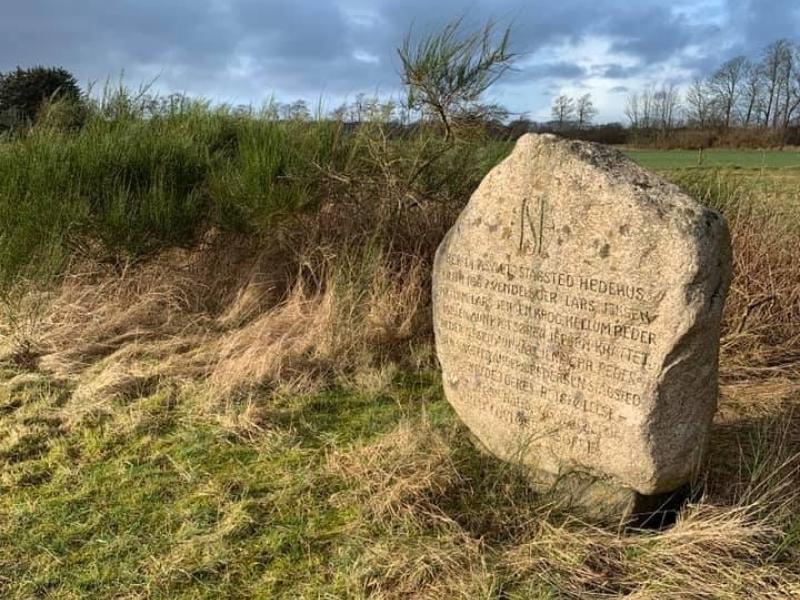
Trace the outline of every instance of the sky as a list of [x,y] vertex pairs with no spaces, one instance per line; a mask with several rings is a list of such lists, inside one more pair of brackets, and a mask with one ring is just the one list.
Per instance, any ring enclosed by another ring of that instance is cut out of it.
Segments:
[[271,97],[286,102],[301,98],[315,106],[334,107],[361,92],[386,98],[402,95],[396,49],[410,28],[416,35],[434,31],[453,17],[463,16],[468,26],[478,26],[490,18],[512,28],[511,44],[518,57],[514,70],[491,89],[486,97],[534,120],[549,120],[551,100],[560,93],[577,96],[590,93],[599,112],[597,122],[622,120],[627,94],[646,85],[667,82],[685,84],[739,53],[757,57],[764,46],[782,36],[800,41],[800,0],[168,0],[0,0],[0,72],[38,64],[64,66],[84,84],[123,81],[133,87],[150,81],[158,92],[180,92],[222,103],[260,105]]

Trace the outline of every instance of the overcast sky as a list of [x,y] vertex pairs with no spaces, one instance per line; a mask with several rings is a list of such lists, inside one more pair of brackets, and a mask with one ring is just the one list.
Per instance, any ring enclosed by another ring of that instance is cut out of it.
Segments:
[[455,16],[466,15],[467,22],[478,23],[489,17],[513,26],[512,47],[520,56],[516,71],[490,91],[490,99],[539,121],[548,119],[551,99],[560,92],[575,94],[591,93],[600,112],[598,121],[622,119],[622,110],[628,90],[668,79],[682,84],[736,54],[757,55],[763,46],[779,37],[800,38],[800,0],[164,0],[0,0],[0,73],[19,66],[60,65],[72,71],[82,83],[123,77],[131,86],[158,77],[156,85],[161,92],[181,92],[236,104],[260,104],[273,93],[281,101],[303,98],[315,104],[321,99],[330,108],[362,91],[389,96],[398,92],[398,64],[395,49],[413,22],[415,31],[430,31]]

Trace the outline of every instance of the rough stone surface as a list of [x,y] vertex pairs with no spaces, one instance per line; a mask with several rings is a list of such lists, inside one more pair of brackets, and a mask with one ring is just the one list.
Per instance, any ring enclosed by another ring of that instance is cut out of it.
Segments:
[[720,318],[730,280],[730,242],[726,224],[719,214],[698,204],[673,185],[645,171],[617,151],[597,144],[565,141],[549,135],[525,135],[508,158],[489,173],[439,247],[433,271],[434,329],[446,396],[471,431],[496,456],[553,474],[582,473],[648,496],[676,490],[691,478],[702,460],[716,403]]

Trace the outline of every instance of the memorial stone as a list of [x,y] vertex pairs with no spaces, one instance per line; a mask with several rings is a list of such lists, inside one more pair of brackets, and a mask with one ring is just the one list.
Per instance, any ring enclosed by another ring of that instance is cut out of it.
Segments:
[[563,140],[551,135],[524,135],[510,155],[487,175],[437,250],[433,274],[433,315],[437,350],[446,397],[473,434],[494,455],[555,479],[573,473],[643,498],[670,493],[689,481],[703,460],[717,400],[718,353],[721,315],[730,279],[731,244],[724,219],[662,179],[642,169],[618,151],[598,144]]

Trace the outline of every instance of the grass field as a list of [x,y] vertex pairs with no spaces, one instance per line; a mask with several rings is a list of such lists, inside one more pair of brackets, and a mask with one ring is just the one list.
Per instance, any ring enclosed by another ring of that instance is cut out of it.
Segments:
[[23,138],[0,141],[0,586],[2,598],[492,598],[790,598],[800,596],[800,281],[796,258],[800,226],[785,210],[787,194],[766,194],[766,180],[784,192],[788,164],[759,169],[759,180],[729,176],[749,169],[672,168],[660,153],[634,153],[728,216],[736,257],[722,340],[720,409],[712,431],[710,461],[694,485],[697,497],[670,530],[623,533],[617,524],[595,521],[532,489],[521,471],[478,452],[443,396],[431,340],[429,276],[434,249],[476,184],[509,147],[479,138],[450,147],[424,134],[397,142],[376,123],[352,133],[330,124],[272,122],[195,107],[191,113],[144,121],[131,114],[99,117],[82,132],[58,132],[44,127]]
[[711,168],[744,169],[800,169],[800,151],[752,150],[729,150],[719,149],[705,150],[701,152],[694,150],[648,150],[626,149],[625,153],[646,168],[654,170],[671,170],[694,167]]
[[743,188],[764,201],[772,202],[775,208],[788,209],[793,218],[800,218],[800,155],[800,151],[752,150],[724,150],[718,149],[706,150],[700,155],[697,151],[683,150],[637,150],[629,149],[624,152],[644,167],[661,173],[680,183],[690,182],[699,177],[711,180],[726,188]]

